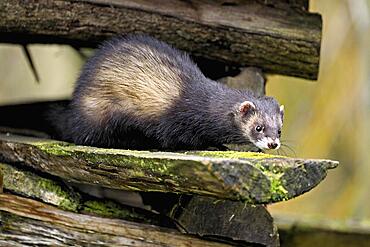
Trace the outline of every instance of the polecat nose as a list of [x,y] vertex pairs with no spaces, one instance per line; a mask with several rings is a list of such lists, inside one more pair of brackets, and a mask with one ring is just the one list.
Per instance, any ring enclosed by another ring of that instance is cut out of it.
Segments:
[[278,144],[274,142],[270,143],[268,143],[268,147],[271,149],[274,149],[278,147]]

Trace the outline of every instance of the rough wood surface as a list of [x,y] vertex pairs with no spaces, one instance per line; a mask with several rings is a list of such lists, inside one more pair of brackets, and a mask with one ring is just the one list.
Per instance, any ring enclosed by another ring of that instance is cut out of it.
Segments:
[[230,246],[228,245],[199,239],[192,236],[181,234],[174,230],[143,224],[134,223],[122,220],[110,219],[78,214],[60,210],[51,206],[32,200],[8,194],[0,194],[0,245],[5,246],[108,246],[184,246],[188,247],[193,246],[209,247],[214,246]]
[[21,162],[36,169],[62,178],[68,181],[102,185],[106,187],[126,190],[168,192],[205,195],[224,199],[241,200],[252,204],[276,202],[289,199],[308,191],[320,183],[326,176],[327,170],[337,166],[338,162],[327,160],[310,160],[296,159],[280,156],[273,156],[264,154],[243,152],[203,152],[175,153],[106,149],[78,146],[63,142],[13,135],[0,134],[0,157],[9,162]]
[[292,7],[283,1],[234,1],[227,3],[228,1],[195,0],[189,1],[172,0],[166,1],[154,0],[129,0],[125,1],[111,0],[94,0],[74,1],[58,0],[54,1],[16,0],[2,0],[0,4],[0,42],[23,43],[31,42],[52,43],[68,43],[79,46],[94,46],[99,42],[116,34],[135,33],[146,33],[172,44],[197,56],[201,56],[240,66],[254,66],[262,68],[265,72],[289,75],[312,79],[316,79],[318,74],[322,23],[320,15],[307,12],[298,8]]
[[239,202],[219,200],[207,197],[197,196],[193,196],[189,202],[179,202],[171,211],[171,217],[175,218],[178,223],[185,232],[202,236],[218,238],[222,237],[236,241],[245,241],[249,243],[258,244],[265,246],[274,247],[279,246],[279,238],[277,229],[271,216],[264,206],[247,205],[243,203]]
[[16,166],[0,163],[0,171],[4,177],[4,182],[3,186],[6,191],[38,200],[57,207],[61,209],[80,213],[104,217],[120,219],[142,223],[148,223],[158,225],[174,226],[164,217],[162,217],[149,211],[137,208],[122,205],[114,201],[106,199],[101,199],[82,193],[60,181],[56,178],[51,179],[39,174],[30,171],[26,171]]
[[298,8],[302,10],[308,10],[309,8],[309,0],[260,0],[258,1],[265,3],[263,4],[272,5],[278,7],[278,6],[287,4],[292,7]]
[[21,170],[8,164],[0,163],[0,170],[3,175],[3,187],[9,191],[29,197],[35,198],[42,201],[59,207],[65,210],[73,211],[77,211],[80,206],[80,195],[67,186],[52,180],[38,176],[28,171]]

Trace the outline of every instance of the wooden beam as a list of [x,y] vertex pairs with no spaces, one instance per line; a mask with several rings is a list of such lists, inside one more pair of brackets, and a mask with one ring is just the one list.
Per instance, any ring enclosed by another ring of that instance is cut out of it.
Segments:
[[257,0],[267,5],[271,5],[276,7],[285,6],[287,4],[292,7],[307,11],[309,8],[309,0]]
[[[108,199],[102,199],[87,195],[79,191],[64,183],[57,178],[53,178],[47,177],[43,174],[38,174],[34,172],[24,170],[16,166],[3,163],[0,163],[0,172],[3,176],[4,180],[3,186],[6,191],[19,195],[35,199],[64,210],[103,217],[122,219],[135,222],[152,224],[162,226],[173,226],[173,224],[166,218],[147,210],[127,206]],[[96,188],[90,185],[90,192]]]
[[318,74],[322,23],[320,15],[307,12],[282,1],[277,5],[266,5],[259,1],[235,1],[231,4],[225,4],[225,1],[198,0],[189,1],[171,0],[167,1],[155,0],[128,0],[124,1],[112,0],[95,0],[73,1],[60,0],[52,1],[43,0],[39,1],[29,0],[5,0],[0,2],[0,42],[23,43],[33,42],[50,43],[66,43],[82,46],[94,46],[101,41],[117,34],[136,33],[144,33],[154,36],[194,55],[208,58],[239,66],[254,66],[262,68],[265,72],[282,74],[311,79],[316,79]]
[[190,246],[215,247],[230,246],[225,244],[203,240],[192,236],[182,234],[174,230],[150,225],[129,222],[124,220],[110,219],[85,215],[64,211],[58,209],[40,202],[8,194],[0,194],[0,246],[18,246],[23,245],[30,246],[43,244],[53,246],[83,246],[87,245],[108,246],[176,246],[180,247]]
[[265,246],[274,247],[279,246],[279,237],[278,230],[271,215],[263,205],[250,205],[240,202],[221,200],[207,197],[197,196],[193,196],[189,201],[180,199],[178,203],[173,207],[169,213],[170,217],[175,219],[176,221],[186,233],[194,234],[202,236],[208,236],[217,239],[223,238],[241,242],[246,242]]
[[258,153],[238,152],[198,152],[180,153],[137,151],[112,149],[106,149],[73,145],[68,143],[51,140],[6,134],[0,134],[0,157],[9,162],[21,162],[36,169],[62,178],[68,181],[100,185],[111,188],[136,191],[150,191],[205,195],[224,199],[241,200],[253,204],[277,202],[295,197],[311,189],[317,185],[325,178],[328,169],[336,167],[338,163],[334,161],[324,160],[304,160]]
[[80,199],[81,199],[80,195],[70,188],[62,183],[38,176],[29,171],[25,171],[4,163],[0,163],[0,171],[3,175],[3,186],[7,191],[11,191],[17,194],[37,199],[49,204],[54,205],[62,209],[70,211],[77,211],[81,204]]

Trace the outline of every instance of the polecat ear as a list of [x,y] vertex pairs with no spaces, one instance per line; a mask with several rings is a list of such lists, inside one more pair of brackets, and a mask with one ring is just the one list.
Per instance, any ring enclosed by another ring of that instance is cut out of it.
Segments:
[[281,105],[280,108],[280,112],[283,117],[284,115],[284,105]]
[[245,101],[241,103],[239,107],[239,112],[243,115],[247,114],[248,113],[255,110],[256,108],[254,104],[252,102],[248,101]]

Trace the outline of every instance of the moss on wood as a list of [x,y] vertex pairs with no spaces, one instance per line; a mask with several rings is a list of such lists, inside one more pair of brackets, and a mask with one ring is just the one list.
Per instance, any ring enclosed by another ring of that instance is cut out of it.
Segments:
[[130,220],[130,221],[160,225],[160,216],[144,210],[128,207],[110,200],[96,198],[78,192],[71,187],[63,183],[42,176],[33,172],[23,170],[8,164],[0,163],[0,170],[4,175],[4,187],[7,191],[41,201],[55,206],[64,210],[94,215],[97,216],[121,219]]
[[138,213],[133,209],[130,210],[128,207],[124,207],[118,203],[108,200],[89,200],[84,202],[82,207],[81,212],[94,215],[111,218],[123,219],[131,221],[146,223],[149,223],[158,225],[158,219],[154,217],[149,217],[146,215]]
[[327,170],[335,167],[339,163],[328,160],[311,160],[295,159],[282,156],[277,156],[244,152],[199,152],[177,153],[124,150],[77,146],[62,142],[12,135],[0,135],[0,154],[10,162],[21,162],[36,169],[46,172],[70,181],[97,184],[112,188],[137,191],[151,191],[206,195],[224,199],[241,200],[252,204],[277,202],[295,197],[315,187],[327,175]]
[[246,159],[265,158],[280,158],[285,156],[267,154],[258,152],[247,152],[227,151],[196,151],[194,152],[186,152],[186,154],[199,155],[199,156],[210,157],[223,158],[242,159]]
[[45,202],[59,207],[66,210],[77,212],[80,206],[80,195],[61,183],[45,178],[36,175],[30,172],[21,170],[6,164],[0,162],[0,169],[4,176],[4,188],[15,193],[38,199]]
[[172,246],[176,247],[195,246],[214,247],[231,246],[226,244],[203,240],[193,236],[182,234],[175,230],[146,224],[135,223],[123,220],[105,218],[80,214],[64,211],[37,201],[8,194],[0,194],[0,246],[39,246],[40,244],[50,246],[143,246]]

